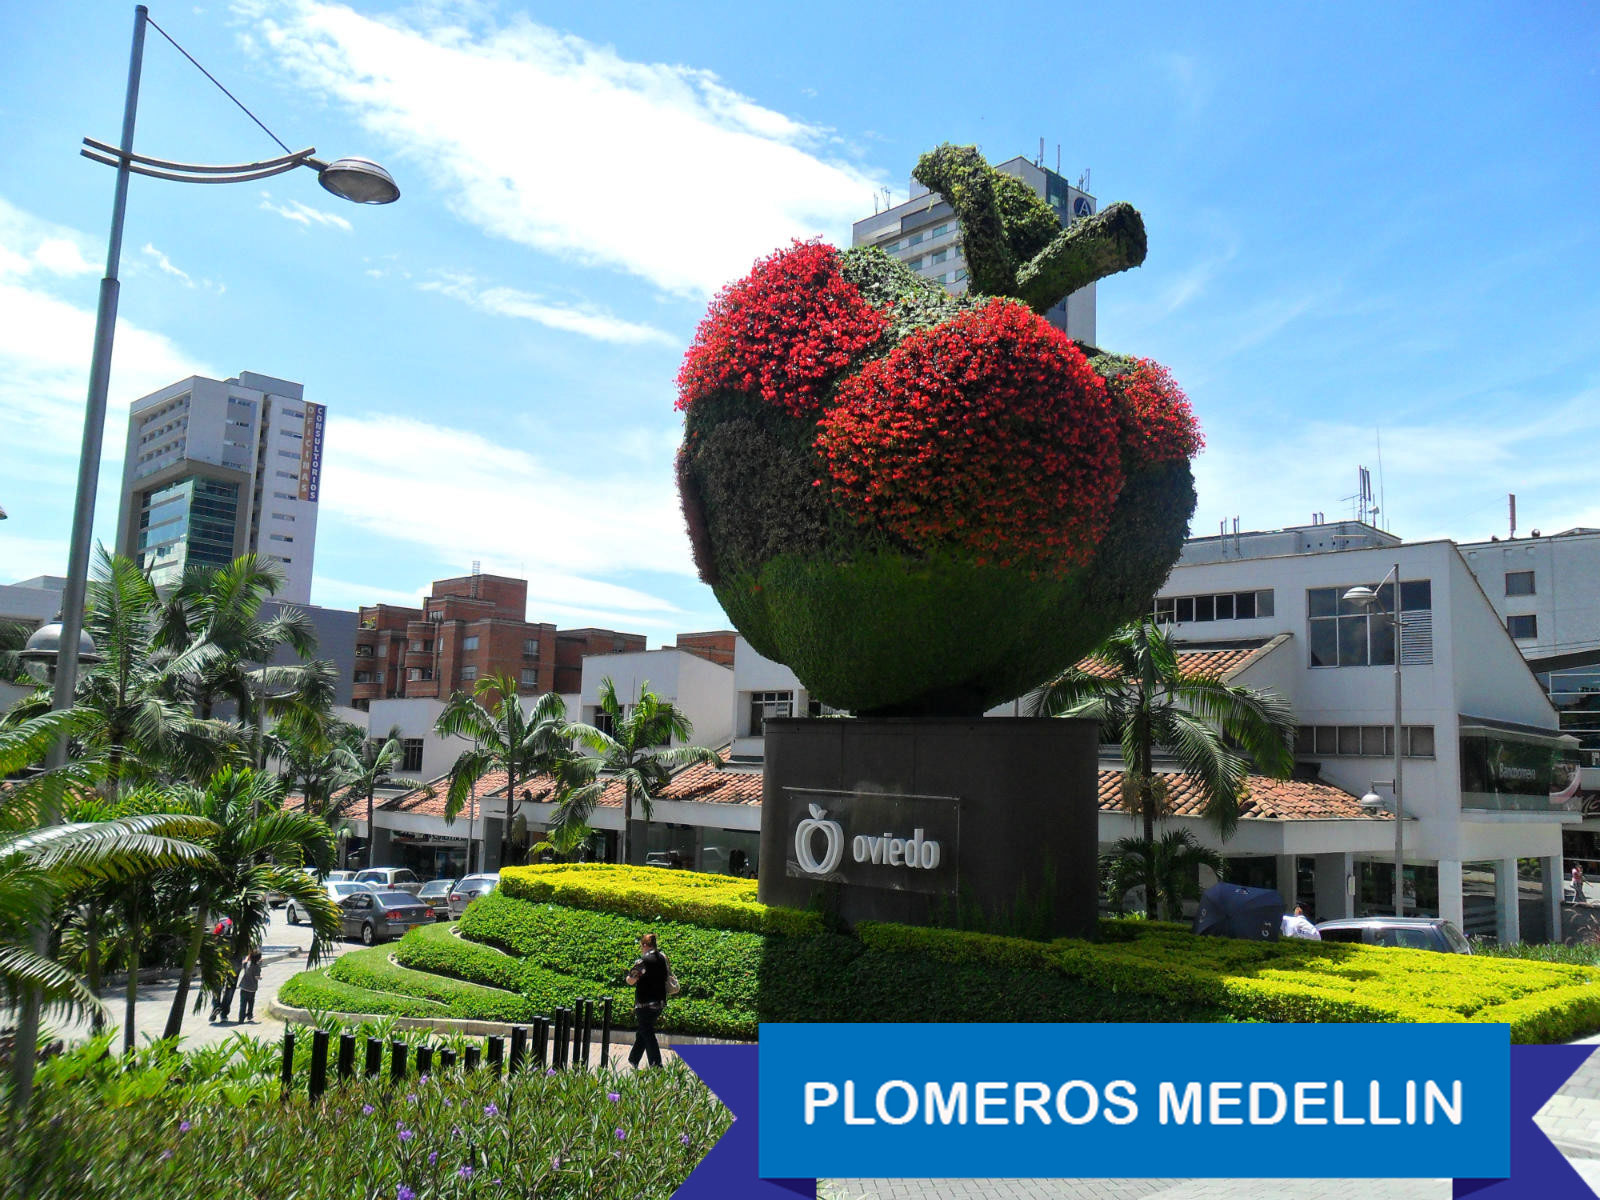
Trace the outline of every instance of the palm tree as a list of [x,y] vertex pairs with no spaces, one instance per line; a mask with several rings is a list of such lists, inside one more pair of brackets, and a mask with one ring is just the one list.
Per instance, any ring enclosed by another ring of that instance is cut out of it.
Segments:
[[1207,866],[1221,878],[1226,874],[1226,861],[1218,852],[1200,844],[1187,829],[1168,830],[1157,840],[1131,837],[1120,839],[1112,852],[1102,857],[1102,867],[1108,877],[1113,898],[1119,899],[1131,888],[1142,886],[1146,888],[1146,911],[1152,918],[1159,914],[1172,918],[1181,917],[1183,900],[1199,898],[1198,867]]
[[315,628],[301,610],[283,606],[271,618],[262,618],[263,604],[283,586],[283,574],[255,553],[242,555],[224,568],[191,567],[165,605],[159,640],[170,649],[204,644],[214,649],[195,684],[202,717],[209,717],[216,699],[233,700],[241,721],[252,726],[254,743],[253,763],[259,769],[265,765],[265,720],[300,705],[324,712],[331,704],[337,674],[331,664],[309,661],[291,665],[270,665],[279,647],[289,646],[302,660],[309,660],[316,648]]
[[205,840],[213,860],[207,867],[186,869],[177,881],[178,901],[195,913],[177,990],[163,1037],[179,1036],[184,1009],[205,938],[215,913],[230,917],[234,931],[227,958],[235,962],[261,939],[270,918],[269,896],[281,892],[309,915],[314,937],[308,964],[313,966],[340,931],[338,913],[319,881],[301,868],[309,864],[324,872],[333,866],[333,836],[325,822],[309,813],[282,811],[283,781],[261,771],[226,768],[211,778],[204,788],[177,788],[171,795],[174,810],[202,817],[213,823],[217,832]]
[[[1151,847],[1149,861],[1154,861],[1155,821],[1167,811],[1167,786],[1154,767],[1157,746],[1177,759],[1180,771],[1198,786],[1206,813],[1225,839],[1236,829],[1244,780],[1252,768],[1276,778],[1288,778],[1293,768],[1294,719],[1287,702],[1274,693],[1228,684],[1215,674],[1184,671],[1169,635],[1147,618],[1116,630],[1090,657],[1102,670],[1092,673],[1076,665],[1036,692],[1028,703],[1032,714],[1093,719],[1099,723],[1102,741],[1119,743],[1124,765],[1122,791],[1125,805],[1143,820],[1143,841]],[[1150,879],[1147,894],[1152,906],[1157,884]]]
[[[348,788],[354,795],[365,798],[367,839],[369,848],[372,841],[376,790],[381,787],[398,787],[413,788],[421,786],[420,781],[396,777],[393,772],[402,759],[400,729],[392,726],[385,741],[363,740],[353,747],[348,744],[339,746],[334,752],[333,761],[336,788]],[[367,866],[371,866],[369,849]]]
[[472,695],[454,694],[436,721],[435,730],[442,737],[458,736],[473,740],[473,748],[462,752],[450,770],[445,816],[450,822],[469,801],[478,782],[493,769],[506,774],[506,806],[500,860],[502,865],[509,865],[518,786],[541,773],[565,780],[570,774],[569,763],[577,756],[572,747],[574,726],[567,722],[565,705],[557,693],[542,694],[527,711],[518,700],[516,682],[506,673],[479,678]]
[[624,786],[623,822],[619,858],[624,863],[631,862],[630,829],[636,799],[644,812],[648,840],[648,823],[652,816],[654,795],[669,782],[675,769],[703,763],[719,770],[723,762],[717,752],[708,748],[671,742],[687,742],[693,732],[691,721],[673,704],[650,691],[647,682],[641,684],[637,702],[624,709],[608,676],[600,684],[599,707],[610,727],[610,732],[588,725],[573,725],[576,736],[598,754],[586,782],[569,786],[554,815],[553,825],[556,832],[586,823],[610,779],[620,779]]

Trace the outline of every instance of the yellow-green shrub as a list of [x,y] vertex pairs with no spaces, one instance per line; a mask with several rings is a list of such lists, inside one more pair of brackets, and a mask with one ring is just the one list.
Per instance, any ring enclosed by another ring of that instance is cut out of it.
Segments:
[[499,889],[510,897],[632,916],[645,920],[664,919],[720,928],[805,937],[822,933],[821,918],[815,913],[763,905],[756,900],[756,882],[729,876],[653,867],[625,867],[602,864],[555,864],[501,869]]

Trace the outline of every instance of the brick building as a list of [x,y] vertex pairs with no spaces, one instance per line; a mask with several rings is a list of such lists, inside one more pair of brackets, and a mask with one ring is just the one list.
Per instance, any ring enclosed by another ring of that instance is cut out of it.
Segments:
[[733,667],[738,634],[732,630],[721,630],[678,634],[675,641],[676,648],[696,655],[719,665]]
[[527,581],[477,573],[467,576],[435,581],[420,608],[382,604],[361,608],[355,648],[351,703],[364,711],[373,700],[399,698],[447,698],[455,691],[471,691],[478,679],[501,672],[518,680],[520,695],[578,690],[583,656],[645,649],[644,636],[601,629],[558,630],[553,624],[526,621]]

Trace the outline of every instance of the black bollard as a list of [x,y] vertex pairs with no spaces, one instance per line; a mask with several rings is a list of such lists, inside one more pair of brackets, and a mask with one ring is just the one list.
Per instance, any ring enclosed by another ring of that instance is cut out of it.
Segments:
[[280,1077],[282,1086],[286,1091],[292,1087],[294,1059],[295,1037],[293,1029],[286,1029],[284,1036]]
[[508,1072],[513,1074],[519,1072],[523,1067],[526,1048],[527,1028],[519,1025],[513,1027],[511,1036],[510,1057]]
[[566,1009],[557,1008],[554,1014],[554,1026],[551,1067],[557,1070],[564,1069],[566,1064],[565,1060],[567,1041],[567,1031],[569,1014]]
[[318,1100],[326,1091],[327,1061],[329,1042],[328,1030],[318,1028],[313,1032],[312,1056],[309,1085],[309,1095],[312,1100]]
[[391,1043],[390,1077],[392,1082],[399,1082],[404,1078],[406,1071],[406,1065],[408,1046],[402,1041],[396,1040]]
[[580,1064],[586,1070],[590,1064],[590,1044],[594,1015],[594,1005],[592,1000],[584,999],[582,1003],[582,1018],[580,1024],[578,1049]]
[[476,1071],[480,1064],[481,1050],[475,1042],[466,1047],[464,1058],[464,1070],[468,1072]]
[[491,1035],[486,1039],[487,1047],[487,1061],[489,1069],[498,1076],[503,1071],[505,1044],[502,1035]]
[[377,1038],[369,1037],[366,1042],[364,1066],[364,1076],[370,1078],[377,1076],[381,1071],[383,1052],[383,1043]]
[[542,1016],[534,1017],[533,1026],[533,1032],[534,1042],[533,1051],[536,1064],[539,1069],[545,1069],[548,1065],[548,1053],[549,1031],[548,1018]]
[[447,1071],[455,1066],[457,1057],[454,1049],[446,1048],[441,1051],[440,1058],[440,1072]]
[[419,1076],[424,1076],[432,1074],[433,1048],[428,1046],[420,1046],[416,1052],[416,1071]]
[[610,1047],[612,1027],[612,1011],[613,999],[609,995],[602,999],[602,1025],[601,1044],[599,1058],[600,1066],[605,1067],[610,1065]]
[[354,1072],[354,1061],[356,1040],[354,1035],[348,1032],[342,1032],[340,1037],[337,1069],[338,1077],[341,1081],[350,1079]]

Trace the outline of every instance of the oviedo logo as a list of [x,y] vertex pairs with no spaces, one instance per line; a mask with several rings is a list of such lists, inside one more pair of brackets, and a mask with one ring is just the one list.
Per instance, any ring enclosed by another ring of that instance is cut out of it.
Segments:
[[[826,819],[826,810],[816,804],[809,804],[810,817],[799,822],[795,837],[796,860],[805,872],[818,875],[830,875],[839,867],[844,851],[844,835],[842,826],[836,821]],[[813,853],[814,835],[820,831],[824,835],[826,846],[824,855],[819,860]]]
[[[886,832],[880,835],[856,835],[850,841],[851,856],[857,864],[927,870],[936,869],[941,864],[942,848],[939,841],[926,838],[922,828],[917,828],[909,839]],[[827,810],[816,803],[808,804],[810,816],[800,821],[796,828],[794,844],[796,862],[805,873],[827,877],[837,871],[843,861],[846,845],[845,831],[839,821],[828,819]],[[815,854],[817,836],[820,832],[824,841],[824,852],[820,858]]]

